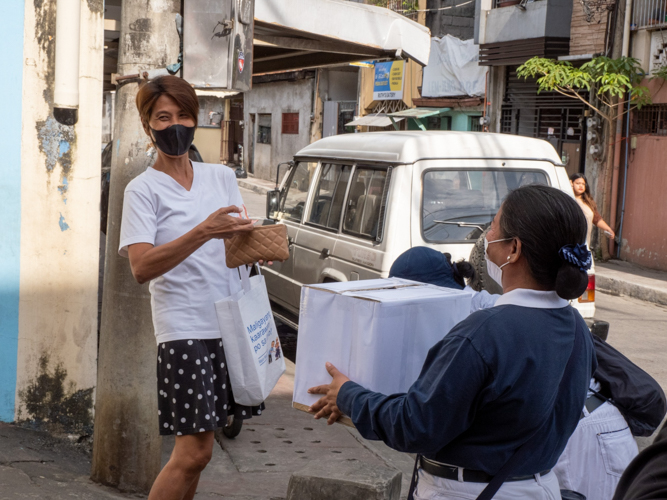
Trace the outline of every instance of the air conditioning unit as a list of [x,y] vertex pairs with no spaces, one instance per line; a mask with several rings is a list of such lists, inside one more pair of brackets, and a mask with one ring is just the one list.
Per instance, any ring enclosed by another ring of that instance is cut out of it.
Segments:
[[589,153],[593,156],[597,156],[601,154],[602,153],[602,149],[600,146],[596,145],[591,145],[589,148]]
[[587,118],[587,127],[590,128],[596,128],[600,127],[601,123],[600,118],[596,116],[591,117]]

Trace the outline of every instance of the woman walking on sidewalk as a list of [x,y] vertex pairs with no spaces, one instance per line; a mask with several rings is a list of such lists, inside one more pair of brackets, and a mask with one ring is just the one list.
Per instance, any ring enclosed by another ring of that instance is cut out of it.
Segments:
[[157,149],[156,163],[129,183],[125,191],[119,253],[129,259],[133,275],[139,283],[150,282],[152,316],[158,348],[157,365],[159,433],[163,435],[176,434],[174,449],[169,461],[156,479],[149,496],[150,500],[191,500],[195,495],[200,474],[211,458],[215,430],[227,423],[228,415],[238,419],[250,418],[252,414],[261,414],[261,407],[252,408],[235,405],[231,390],[214,302],[241,290],[239,277],[225,265],[225,249],[223,239],[252,229],[252,222],[233,215],[240,213],[243,203],[233,171],[225,166],[190,162],[187,153],[193,141],[199,108],[197,95],[187,82],[175,76],[163,76],[144,84],[139,90],[136,101],[143,127]]
[[364,438],[380,439],[396,450],[421,454],[416,465],[417,477],[415,500],[477,498],[504,500],[560,500],[559,482],[552,470],[578,422],[596,364],[591,335],[584,320],[568,301],[579,296],[587,286],[587,274],[592,258],[585,246],[586,222],[580,209],[570,197],[555,188],[533,185],[511,191],[495,216],[485,242],[488,273],[505,291],[494,307],[477,311],[453,328],[429,353],[420,375],[407,393],[387,396],[362,388],[327,363],[332,384],[311,388],[309,392],[324,395],[311,409],[316,418],[327,417],[330,424],[346,413]]
[[570,175],[570,180],[575,196],[577,202],[583,211],[587,224],[587,231],[586,244],[590,247],[590,241],[593,226],[600,228],[612,241],[615,237],[615,233],[607,223],[603,220],[591,195],[587,180],[584,174],[578,173]]

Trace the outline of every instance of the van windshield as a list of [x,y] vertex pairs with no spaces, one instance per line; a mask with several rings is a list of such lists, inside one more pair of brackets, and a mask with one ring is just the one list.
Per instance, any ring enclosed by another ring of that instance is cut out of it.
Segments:
[[510,191],[522,186],[533,184],[549,185],[545,172],[534,170],[458,170],[428,170],[423,177],[422,220],[422,232],[425,241],[435,243],[474,242],[490,224],[504,199]]

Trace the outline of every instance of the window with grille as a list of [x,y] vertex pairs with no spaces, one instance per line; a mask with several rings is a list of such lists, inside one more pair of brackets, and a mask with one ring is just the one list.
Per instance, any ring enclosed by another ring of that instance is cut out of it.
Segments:
[[282,115],[282,134],[299,134],[299,112],[283,112]]
[[469,130],[472,131],[479,132],[483,131],[483,127],[480,123],[481,115],[477,115],[475,116],[469,116]]
[[636,134],[650,135],[667,136],[667,104],[656,104],[642,107],[640,110],[634,110],[632,118],[632,132]]
[[257,139],[257,143],[266,144],[271,144],[271,114],[258,114]]

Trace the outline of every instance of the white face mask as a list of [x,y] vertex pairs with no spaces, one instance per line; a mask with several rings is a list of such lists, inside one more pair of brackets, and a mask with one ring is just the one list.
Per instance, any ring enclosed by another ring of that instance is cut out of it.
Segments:
[[491,261],[487,252],[488,246],[490,244],[498,242],[511,240],[514,238],[509,238],[494,240],[489,242],[485,236],[484,241],[485,257],[487,266],[487,270],[489,277],[493,280],[502,288],[502,268],[508,264],[510,258],[508,255],[508,262],[506,262],[500,266]]

